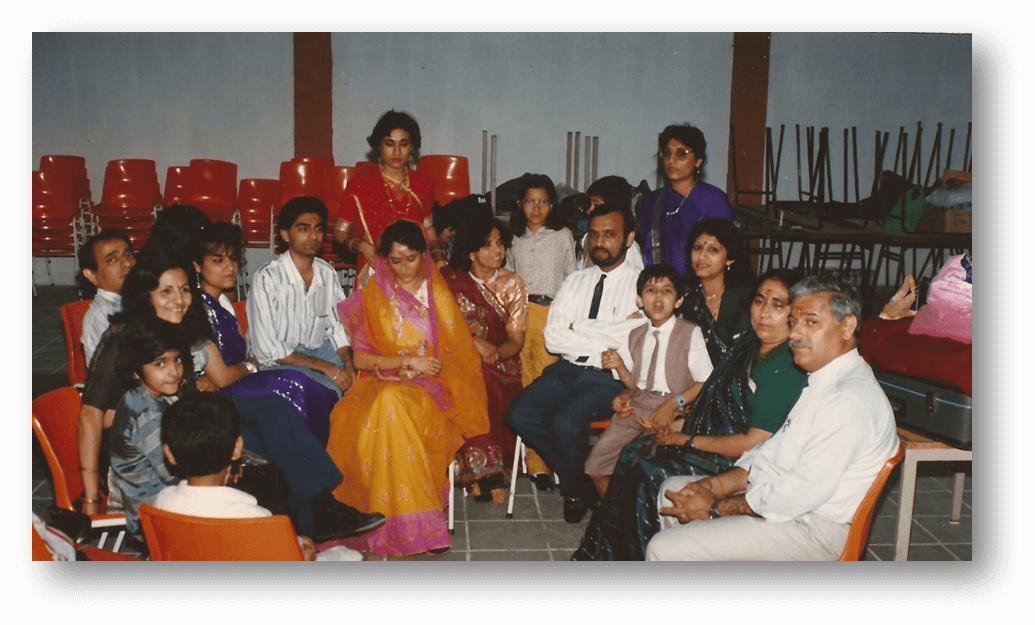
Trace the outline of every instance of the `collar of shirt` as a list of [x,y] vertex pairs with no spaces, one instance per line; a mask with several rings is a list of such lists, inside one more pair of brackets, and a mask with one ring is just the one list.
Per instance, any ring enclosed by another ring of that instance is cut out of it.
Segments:
[[113,307],[121,307],[121,294],[111,292],[98,288],[95,295],[95,299],[103,302]]
[[[287,275],[291,284],[302,284],[303,291],[306,289],[304,280],[301,275],[291,256],[292,252],[288,250],[279,257],[286,268]],[[317,287],[322,286],[322,277],[320,272],[317,267],[316,258],[314,258],[313,275],[312,283],[307,287],[311,291]]]
[[851,350],[836,358],[820,369],[809,374],[807,380],[807,389],[814,393],[816,389],[831,385],[839,379],[844,371],[856,365],[863,360],[859,354],[857,348]]
[[660,332],[659,337],[659,341],[668,336],[673,330],[676,322],[676,318],[674,315],[658,327],[654,327],[652,323],[648,318],[647,322],[648,328],[647,332],[648,336],[653,336],[653,332],[656,330]]

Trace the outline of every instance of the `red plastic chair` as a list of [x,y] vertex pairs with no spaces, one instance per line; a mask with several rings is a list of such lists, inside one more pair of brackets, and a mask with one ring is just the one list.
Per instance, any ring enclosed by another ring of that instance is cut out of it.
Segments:
[[420,158],[416,171],[430,181],[432,188],[432,200],[440,205],[444,205],[456,199],[468,197],[470,193],[470,181],[467,158],[462,156],[444,155],[425,155]]
[[303,561],[303,554],[290,518],[285,515],[240,519],[210,518],[189,516],[158,509],[144,502],[139,508],[141,525],[153,561]]
[[162,202],[162,207],[168,207],[177,204],[189,204],[187,173],[190,167],[186,166],[173,166],[168,168]]
[[155,206],[160,204],[162,200],[155,162],[149,159],[123,159],[109,161],[105,171],[101,203],[94,209],[97,215],[102,216],[131,215],[138,216],[145,213],[150,214]]
[[323,167],[334,167],[335,164],[333,156],[309,156],[305,157],[295,157],[291,159],[291,161],[303,163],[314,164]]
[[[55,504],[62,509],[76,511],[75,503],[85,492],[79,467],[78,436],[78,420],[81,404],[79,392],[70,386],[48,392],[32,402],[32,425],[33,431],[47,460],[53,480]],[[102,549],[107,537],[107,528],[125,526],[124,514],[107,514],[106,509],[106,499],[102,498],[100,506],[102,513],[90,515],[92,528],[103,530],[99,543]],[[114,550],[119,551],[124,533],[123,529],[116,540]]]
[[319,197],[322,202],[327,186],[327,180],[331,178],[331,172],[333,168],[320,161],[312,162],[305,162],[294,160],[280,163],[279,184],[277,201],[274,206],[274,215],[278,215],[283,205],[295,197],[306,196]]
[[75,194],[78,199],[84,196],[89,197],[90,193],[88,176],[84,157],[69,155],[46,155],[41,157],[39,170],[54,176],[73,185]]
[[85,384],[87,373],[87,362],[81,342],[84,318],[93,300],[81,300],[62,305],[60,312],[66,341],[68,361],[67,368],[68,377],[70,385]]
[[241,224],[246,243],[250,247],[266,247],[270,245],[271,227],[271,215],[278,196],[279,181],[270,179],[241,179],[238,196],[239,209],[241,217]]
[[246,302],[239,300],[233,304],[238,323],[238,326],[241,333],[242,337],[247,337],[248,325],[246,307]]
[[377,163],[366,161],[359,161],[354,165],[355,172],[353,179],[369,176],[380,176],[380,168]]
[[32,207],[34,219],[45,218],[65,221],[70,224],[71,220],[79,211],[79,201],[83,194],[81,180],[56,173],[41,170],[32,172]]
[[230,221],[238,205],[237,182],[238,168],[236,164],[224,161],[211,159],[192,159],[187,173],[188,187],[188,204],[196,207],[215,221]]

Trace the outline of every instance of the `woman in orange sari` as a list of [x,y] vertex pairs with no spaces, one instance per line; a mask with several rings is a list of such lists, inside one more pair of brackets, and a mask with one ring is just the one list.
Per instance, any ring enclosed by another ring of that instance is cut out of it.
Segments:
[[451,546],[444,509],[448,485],[447,468],[466,439],[485,434],[489,429],[486,392],[481,373],[481,362],[463,316],[447,286],[427,257],[424,235],[419,225],[402,219],[385,229],[382,235],[371,281],[339,305],[339,314],[351,338],[358,378],[331,412],[328,452],[345,477],[334,493],[338,499],[362,510],[379,510],[389,517],[384,525],[372,532],[339,543],[361,551],[398,556],[424,552],[443,553]]
[[377,243],[386,227],[400,219],[406,219],[422,225],[429,235],[426,240],[435,241],[432,225],[431,183],[413,170],[421,144],[420,129],[415,119],[407,113],[390,110],[381,116],[367,140],[372,152],[377,154],[380,175],[363,175],[349,182],[335,228],[334,239],[340,245],[344,245],[352,254],[358,254],[357,271],[361,272],[365,265],[374,265]]

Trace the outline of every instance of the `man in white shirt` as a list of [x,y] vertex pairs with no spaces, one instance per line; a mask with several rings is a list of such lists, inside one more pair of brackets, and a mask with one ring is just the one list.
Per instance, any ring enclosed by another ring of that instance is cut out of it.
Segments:
[[633,328],[644,323],[636,307],[636,283],[639,273],[626,263],[626,253],[634,238],[635,220],[625,207],[605,204],[597,208],[590,222],[588,244],[595,264],[564,279],[551,307],[544,333],[547,350],[563,356],[520,394],[508,411],[505,422],[528,446],[537,451],[558,476],[560,493],[564,499],[565,520],[576,524],[586,513],[593,490],[583,470],[589,446],[590,423],[611,415],[611,401],[624,389],[616,374],[601,368],[603,351],[620,348]]
[[87,283],[97,289],[91,304],[84,317],[81,340],[88,366],[101,338],[108,327],[110,315],[121,311],[122,306],[120,293],[124,282],[130,270],[135,265],[135,254],[128,239],[122,232],[113,230],[104,230],[89,237],[79,249],[78,258],[82,276]]
[[852,517],[883,464],[896,453],[899,443],[891,406],[868,366],[855,348],[862,307],[851,286],[809,277],[792,288],[790,344],[796,364],[809,373],[808,383],[782,427],[773,437],[744,454],[730,471],[703,479],[686,476],[671,478],[662,484],[659,502],[663,531],[653,537],[647,547],[647,560],[836,560],[844,546]]
[[250,352],[265,369],[288,367],[300,370],[340,395],[351,386],[356,373],[352,362],[349,339],[339,318],[336,307],[345,297],[336,273],[329,263],[317,257],[324,242],[328,210],[319,199],[308,197],[297,197],[286,203],[278,216],[282,253],[259,268],[255,273],[247,302],[249,329],[247,340]]

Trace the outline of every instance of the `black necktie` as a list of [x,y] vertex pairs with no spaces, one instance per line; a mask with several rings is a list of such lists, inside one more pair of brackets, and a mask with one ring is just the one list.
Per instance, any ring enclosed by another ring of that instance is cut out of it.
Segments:
[[[588,319],[596,319],[598,314],[602,297],[604,281],[607,275],[602,273],[598,282],[595,287]],[[576,362],[582,363],[588,361],[589,357],[587,356],[583,356],[576,359]]]

